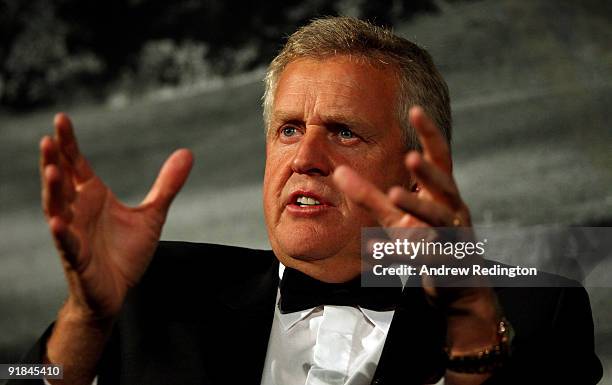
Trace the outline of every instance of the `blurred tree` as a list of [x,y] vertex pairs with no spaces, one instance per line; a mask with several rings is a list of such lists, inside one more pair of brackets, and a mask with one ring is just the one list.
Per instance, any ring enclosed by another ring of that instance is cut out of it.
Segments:
[[65,30],[60,22],[56,20],[53,8],[49,5],[40,1],[35,1],[25,6],[16,6],[14,2],[4,2],[2,9],[7,10],[8,14],[15,18],[8,22],[15,29],[8,32],[13,41],[4,41],[2,58],[3,62],[3,101],[10,103],[35,103],[44,101],[46,90],[45,80],[47,68],[56,66],[65,54]]
[[94,53],[86,51],[71,53],[67,47],[68,28],[65,22],[57,17],[53,4],[43,0],[36,0],[28,2],[19,2],[3,1],[0,8],[7,13],[2,12],[9,26],[7,35],[3,35],[0,52],[1,74],[0,100],[5,104],[15,107],[30,107],[51,102],[59,96],[65,96],[81,86],[90,76],[103,72],[105,66]]
[[[52,102],[78,91],[81,81],[102,91],[126,73],[142,73],[143,67],[156,82],[174,84],[194,78],[190,75],[183,76],[175,71],[207,74],[211,71],[224,75],[255,68],[268,62],[282,45],[279,37],[289,35],[296,27],[315,17],[327,15],[350,14],[389,26],[418,12],[437,10],[433,0],[383,0],[375,2],[363,0],[271,0],[264,2],[228,2],[220,0],[178,0],[170,3],[162,0],[117,0],[95,1],[61,0],[0,0],[0,103],[20,108]],[[209,64],[203,71],[200,58],[207,60]],[[189,65],[185,61],[193,61],[197,64]]]

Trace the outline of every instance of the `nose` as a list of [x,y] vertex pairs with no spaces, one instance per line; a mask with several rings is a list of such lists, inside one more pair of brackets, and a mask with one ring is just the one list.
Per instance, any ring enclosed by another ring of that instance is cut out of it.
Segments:
[[326,141],[326,136],[324,130],[319,131],[315,128],[311,128],[306,131],[299,143],[295,154],[292,161],[292,170],[297,173],[301,174],[327,176],[332,172],[329,150]]

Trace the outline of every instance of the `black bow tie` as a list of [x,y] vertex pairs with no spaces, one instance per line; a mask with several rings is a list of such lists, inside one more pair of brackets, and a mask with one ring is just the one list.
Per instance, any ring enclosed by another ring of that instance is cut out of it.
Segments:
[[393,310],[399,302],[401,294],[401,286],[389,287],[362,287],[360,277],[344,283],[327,283],[319,281],[297,270],[286,267],[280,285],[280,298],[279,307],[282,314],[289,313],[308,309],[322,305],[357,306],[377,311]]

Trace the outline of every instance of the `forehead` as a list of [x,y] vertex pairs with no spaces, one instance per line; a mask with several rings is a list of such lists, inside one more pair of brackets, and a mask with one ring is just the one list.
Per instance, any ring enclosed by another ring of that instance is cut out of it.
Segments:
[[366,120],[371,124],[377,125],[394,118],[394,111],[396,99],[396,79],[393,67],[375,66],[366,61],[341,55],[323,59],[304,58],[293,61],[286,66],[279,79],[272,111],[272,119],[295,117],[305,119],[323,119],[327,116],[343,115]]

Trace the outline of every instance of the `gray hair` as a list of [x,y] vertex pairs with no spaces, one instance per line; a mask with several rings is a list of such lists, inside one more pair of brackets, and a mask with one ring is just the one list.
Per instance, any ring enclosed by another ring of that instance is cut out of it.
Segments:
[[398,79],[398,89],[396,113],[407,149],[421,149],[415,134],[408,122],[408,112],[411,107],[417,105],[421,106],[425,112],[437,124],[450,146],[451,136],[451,115],[450,102],[447,85],[435,66],[431,57],[424,49],[405,39],[395,35],[389,30],[352,17],[327,17],[314,20],[299,29],[289,37],[283,48],[270,64],[265,77],[265,92],[263,96],[263,114],[266,130],[269,128],[273,104],[279,77],[289,63],[300,58],[310,58],[320,60],[337,55],[348,55],[366,60],[376,67],[387,68],[391,65]]

